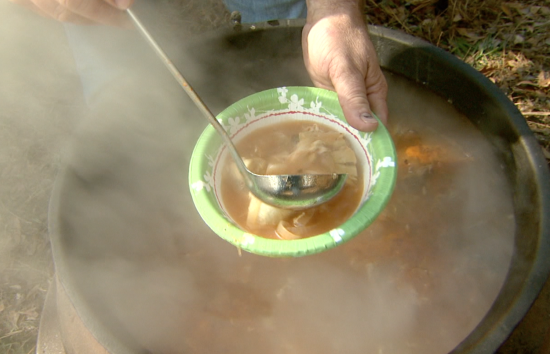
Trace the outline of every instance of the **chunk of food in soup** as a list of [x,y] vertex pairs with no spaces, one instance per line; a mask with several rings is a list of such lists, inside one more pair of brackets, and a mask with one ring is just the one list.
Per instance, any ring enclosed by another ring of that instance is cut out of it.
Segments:
[[248,168],[253,172],[259,174],[281,174],[336,173],[348,174],[347,180],[341,192],[330,201],[319,206],[300,211],[294,211],[277,208],[262,202],[249,192],[233,162],[228,160],[222,175],[222,185],[221,192],[226,210],[237,224],[247,231],[263,237],[281,239],[296,239],[320,234],[340,225],[354,213],[360,202],[363,190],[363,181],[356,155],[343,134],[321,124],[309,121],[293,121],[275,124],[271,126],[258,129],[245,137],[236,145]]

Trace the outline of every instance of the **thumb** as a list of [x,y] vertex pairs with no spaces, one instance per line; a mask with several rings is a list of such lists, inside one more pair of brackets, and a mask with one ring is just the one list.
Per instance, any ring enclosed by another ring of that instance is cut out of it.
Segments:
[[388,90],[386,79],[379,66],[375,66],[374,69],[370,69],[368,73],[366,82],[367,84],[367,97],[371,110],[375,113],[382,123],[387,124],[388,116],[387,96]]
[[364,76],[358,71],[347,71],[333,77],[332,82],[333,86],[336,91],[346,119],[351,126],[362,131],[375,131],[378,125],[378,121],[374,116],[375,113],[382,123],[386,124],[388,116],[387,98],[388,88],[385,77],[381,69],[377,66],[372,66],[368,72],[366,80],[363,79]]
[[378,120],[373,116],[369,102],[367,98],[367,91],[363,77],[360,73],[350,73],[339,75],[337,79],[333,79],[333,84],[345,117],[348,123],[353,127],[361,131],[374,131],[378,126]]

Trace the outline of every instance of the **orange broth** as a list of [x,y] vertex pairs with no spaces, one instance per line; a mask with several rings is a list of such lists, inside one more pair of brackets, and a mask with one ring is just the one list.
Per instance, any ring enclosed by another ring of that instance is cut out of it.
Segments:
[[[253,173],[265,174],[258,170],[264,169],[267,162],[267,174],[339,173],[349,172],[350,164],[342,166],[346,171],[335,171],[329,162],[313,153],[314,157],[310,154],[302,154],[296,153],[297,149],[304,145],[312,146],[316,144],[300,144],[300,138],[312,130],[332,141],[333,134],[338,135],[345,139],[342,134],[325,125],[308,121],[289,121],[258,129],[245,137],[235,145]],[[309,237],[326,232],[342,224],[355,212],[361,200],[364,186],[361,170],[357,161],[356,168],[356,176],[350,175],[341,192],[331,200],[321,205],[308,209],[304,212],[287,211],[263,205],[258,213],[274,215],[273,219],[286,221],[297,238]],[[277,226],[274,222],[260,223],[251,223],[249,214],[252,209],[249,191],[244,184],[232,160],[226,163],[222,173],[221,194],[226,210],[231,217],[242,229],[259,236],[275,239],[289,239],[277,232]],[[329,153],[320,146],[318,150],[325,154]],[[295,160],[289,157],[299,156]],[[348,141],[347,148],[351,149]]]

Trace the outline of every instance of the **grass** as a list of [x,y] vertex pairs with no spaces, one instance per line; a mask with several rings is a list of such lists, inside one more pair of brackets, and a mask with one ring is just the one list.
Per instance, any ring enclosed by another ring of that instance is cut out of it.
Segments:
[[493,81],[514,103],[526,118],[527,122],[541,146],[542,150],[550,166],[550,1],[523,0],[519,1],[485,0],[367,0],[366,14],[370,23],[391,27],[421,38],[448,51],[471,65]]

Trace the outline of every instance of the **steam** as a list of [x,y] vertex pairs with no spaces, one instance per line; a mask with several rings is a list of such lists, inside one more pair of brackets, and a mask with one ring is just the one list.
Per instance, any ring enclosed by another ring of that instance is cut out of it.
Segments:
[[[74,117],[84,102],[71,93],[79,89],[79,84],[74,82],[74,66],[65,60],[70,53],[65,41],[62,25],[44,19],[13,3],[2,1],[0,5],[0,41],[2,48],[0,52],[0,277],[0,332],[2,337],[0,351],[10,344],[13,351],[27,343],[32,344],[40,318],[40,311],[53,271],[47,231],[47,219],[48,203],[60,158],[59,151],[74,125]],[[4,336],[15,331],[21,335]],[[32,348],[20,349],[26,353]]]
[[[84,104],[68,44],[61,43],[51,52],[47,41],[28,31],[27,23],[2,20],[0,30],[10,34],[7,46],[18,49],[1,55],[4,70],[0,71],[0,95],[5,103],[1,118],[21,140],[0,129],[0,152],[20,145],[17,157],[29,152],[32,143],[47,147],[44,159],[53,165],[47,168],[48,176],[31,180],[43,184],[41,226],[45,224],[46,202],[61,153],[63,185],[60,195],[60,215],[54,217],[62,233],[56,236],[67,279],[82,297],[77,305],[84,307],[96,327],[130,346],[156,353],[212,352],[265,353],[444,353],[450,351],[478,324],[496,296],[506,273],[511,256],[514,224],[510,194],[490,146],[479,133],[444,100],[390,74],[390,126],[394,135],[413,130],[419,132],[428,143],[452,145],[466,161],[452,171],[452,189],[441,193],[439,200],[428,200],[414,185],[399,185],[385,213],[356,239],[323,254],[297,259],[274,259],[245,254],[239,257],[237,250],[210,231],[194,209],[188,187],[188,166],[192,148],[206,123],[137,33],[123,34],[131,38],[123,47],[110,44],[115,56],[135,59],[114,63],[125,70]],[[192,60],[201,53],[177,53],[181,42],[170,37],[168,29],[156,29],[173,56],[196,78],[220,84],[203,88],[212,102],[228,104],[265,84],[244,80],[248,64],[265,65],[267,84],[306,81],[299,59],[291,59],[289,71],[260,62],[236,54],[216,53],[233,70],[225,79],[210,62]],[[39,19],[41,24],[53,30],[42,35],[57,37],[64,28]],[[3,172],[2,199],[11,195],[7,182],[16,179]],[[104,42],[121,30],[102,29]],[[21,106],[28,109],[26,116],[17,114]],[[225,87],[231,88],[218,94],[224,98],[211,97]],[[31,91],[20,83],[33,82]],[[5,172],[12,163],[1,161]],[[180,27],[170,16],[169,26]],[[0,260],[9,250],[0,248]],[[445,223],[434,223],[443,214]]]
[[[452,176],[435,200],[404,177],[386,211],[376,223],[355,239],[333,250],[314,256],[297,259],[274,259],[245,254],[240,258],[234,248],[217,237],[203,223],[192,206],[184,173],[190,151],[200,129],[181,125],[180,114],[187,111],[189,122],[195,121],[191,108],[165,91],[140,99],[140,106],[104,95],[101,106],[75,133],[68,158],[72,174],[68,184],[72,193],[62,210],[65,222],[79,227],[71,229],[72,244],[69,256],[80,278],[73,280],[87,293],[86,298],[91,309],[112,332],[153,352],[192,352],[295,353],[444,353],[453,349],[480,321],[494,300],[506,274],[512,251],[513,225],[511,198],[490,146],[478,132],[445,102],[401,79],[389,76],[392,95],[390,102],[392,125],[396,137],[403,127],[419,131],[427,144],[442,144],[455,152],[449,172]],[[117,92],[123,83],[113,85]]]

